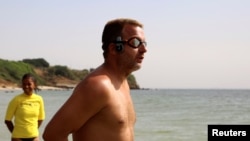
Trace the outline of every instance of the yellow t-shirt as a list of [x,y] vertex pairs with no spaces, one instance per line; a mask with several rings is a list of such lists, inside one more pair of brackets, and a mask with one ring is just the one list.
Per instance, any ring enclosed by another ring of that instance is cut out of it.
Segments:
[[27,138],[36,137],[39,135],[38,124],[38,120],[44,120],[45,118],[44,103],[42,97],[34,93],[30,96],[23,93],[22,94],[15,96],[10,102],[7,109],[5,119],[11,121],[14,116],[14,129],[12,133],[12,137],[15,138]]

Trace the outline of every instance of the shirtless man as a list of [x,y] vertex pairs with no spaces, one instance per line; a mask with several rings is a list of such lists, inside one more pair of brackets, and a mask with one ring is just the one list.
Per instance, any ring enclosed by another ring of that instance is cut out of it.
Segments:
[[73,93],[70,97],[58,111],[47,125],[43,134],[44,141],[67,141],[69,134],[72,134],[73,140],[76,141],[134,141],[134,126],[136,118],[135,112],[130,94],[130,89],[127,80],[127,76],[140,68],[146,52],[147,52],[145,38],[142,24],[135,20],[131,19],[115,19],[110,21],[105,25],[102,37],[102,46],[104,59],[104,63],[92,72],[82,81],[77,85]]

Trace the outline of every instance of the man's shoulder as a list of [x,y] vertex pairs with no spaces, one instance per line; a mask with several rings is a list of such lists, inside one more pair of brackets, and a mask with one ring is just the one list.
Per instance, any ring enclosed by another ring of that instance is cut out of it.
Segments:
[[96,86],[106,86],[104,87],[111,85],[111,81],[108,75],[104,74],[92,74],[94,75],[90,75],[83,80],[82,83],[83,81],[82,85],[93,86],[93,85]]
[[87,77],[78,84],[76,88],[76,91],[80,92],[82,94],[87,95],[85,94],[96,95],[104,95],[110,93],[110,90],[114,89],[110,79],[107,75],[91,75]]

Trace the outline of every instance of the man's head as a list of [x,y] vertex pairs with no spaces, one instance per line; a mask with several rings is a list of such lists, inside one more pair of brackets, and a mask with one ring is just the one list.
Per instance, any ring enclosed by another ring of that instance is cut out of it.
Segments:
[[109,44],[115,42],[113,41],[117,41],[121,40],[123,33],[123,29],[125,25],[131,25],[138,26],[142,28],[143,28],[143,25],[139,22],[133,19],[125,18],[118,18],[120,19],[115,19],[108,22],[107,23],[104,28],[102,36],[102,48],[104,52],[103,53],[104,58],[106,58],[108,52],[108,48]]

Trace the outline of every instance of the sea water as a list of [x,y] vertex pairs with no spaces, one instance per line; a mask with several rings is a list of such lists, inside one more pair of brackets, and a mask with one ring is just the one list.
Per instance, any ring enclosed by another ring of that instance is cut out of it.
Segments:
[[[150,89],[148,90],[131,90],[131,94],[133,99],[137,118],[135,128],[135,141],[207,141],[207,124],[250,124],[250,90],[219,90],[189,89]],[[46,118],[40,128],[40,134],[42,134],[46,125],[55,113],[68,98],[71,94],[73,90],[58,91],[60,90],[54,91],[51,90],[47,91],[43,90],[38,92],[44,99],[46,114]],[[7,106],[12,97],[22,92],[20,91],[0,91],[0,122],[0,141],[9,141],[11,136],[7,128],[4,123],[4,118]],[[68,140],[72,140],[70,136]],[[40,139],[42,141],[41,136]]]

